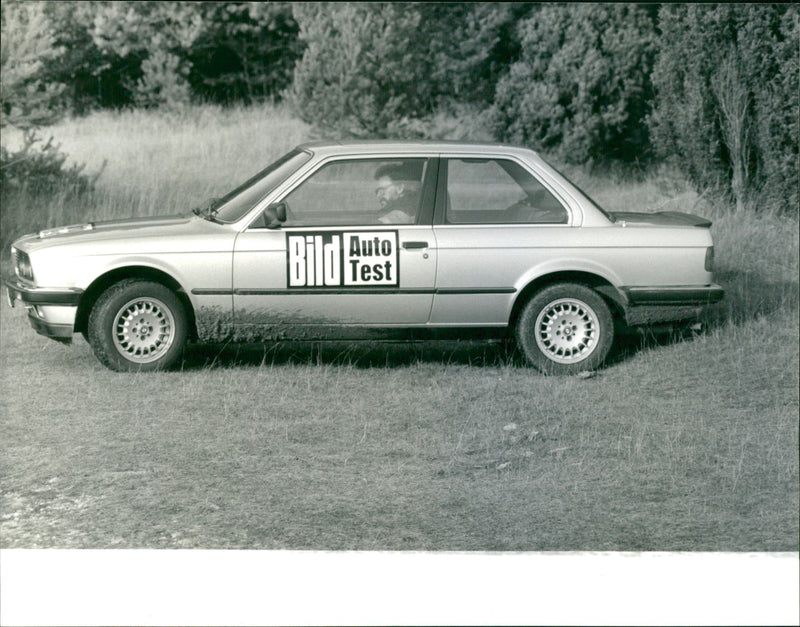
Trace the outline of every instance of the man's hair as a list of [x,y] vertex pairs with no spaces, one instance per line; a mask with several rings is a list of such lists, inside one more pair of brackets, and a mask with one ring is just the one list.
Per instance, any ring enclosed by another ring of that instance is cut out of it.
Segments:
[[387,176],[396,181],[413,181],[420,182],[422,175],[422,163],[418,160],[413,161],[385,163],[376,169],[374,176],[376,180],[384,176]]

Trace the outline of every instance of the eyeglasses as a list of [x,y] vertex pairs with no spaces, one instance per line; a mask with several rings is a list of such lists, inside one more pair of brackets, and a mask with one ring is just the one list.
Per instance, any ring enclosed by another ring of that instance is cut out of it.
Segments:
[[375,190],[375,195],[377,196],[381,196],[381,195],[386,193],[389,189],[397,185],[395,184],[397,183],[390,183],[386,185],[378,186]]

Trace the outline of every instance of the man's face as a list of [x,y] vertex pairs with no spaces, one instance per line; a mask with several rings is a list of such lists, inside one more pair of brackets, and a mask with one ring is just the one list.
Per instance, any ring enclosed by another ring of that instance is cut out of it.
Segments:
[[401,182],[394,181],[388,176],[382,176],[377,181],[377,186],[375,192],[376,195],[381,208],[383,208],[390,202],[397,200],[403,195],[404,187]]

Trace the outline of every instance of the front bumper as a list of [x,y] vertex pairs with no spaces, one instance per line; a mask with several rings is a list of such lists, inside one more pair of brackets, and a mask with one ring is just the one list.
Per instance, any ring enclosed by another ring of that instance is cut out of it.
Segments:
[[35,287],[24,283],[15,276],[11,277],[3,277],[3,282],[7,288],[9,302],[12,308],[17,300],[21,301],[24,305],[61,306],[77,306],[84,290],[76,288],[51,288]]
[[76,288],[43,288],[27,285],[15,277],[4,277],[3,282],[6,286],[9,305],[13,308],[18,300],[26,307],[30,324],[36,332],[46,337],[62,342],[70,342],[74,331],[74,321],[79,301],[84,290]]

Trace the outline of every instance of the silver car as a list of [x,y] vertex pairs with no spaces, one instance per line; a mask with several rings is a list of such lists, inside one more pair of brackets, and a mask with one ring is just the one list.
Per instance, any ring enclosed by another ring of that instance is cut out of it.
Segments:
[[220,199],[184,216],[97,222],[52,229],[19,238],[13,245],[14,275],[4,278],[11,302],[22,301],[36,332],[67,343],[81,332],[102,364],[119,371],[155,370],[174,364],[186,342],[459,338],[513,338],[530,364],[547,373],[570,373],[597,368],[606,359],[617,329],[656,322],[686,320],[698,315],[701,307],[724,297],[712,274],[713,247],[709,221],[687,213],[607,213],[532,150],[505,145],[446,142],[355,141],[302,144]]

